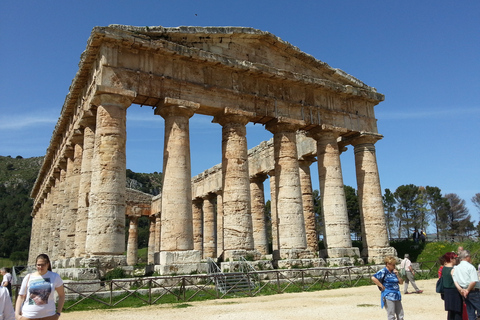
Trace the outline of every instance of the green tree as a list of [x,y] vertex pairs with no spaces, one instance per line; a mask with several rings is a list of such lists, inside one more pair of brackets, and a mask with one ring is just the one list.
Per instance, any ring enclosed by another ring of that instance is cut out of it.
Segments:
[[476,193],[472,198],[471,200],[477,209],[480,214],[480,193]]
[[430,209],[431,214],[432,214],[436,229],[436,237],[438,241],[440,234],[444,234],[447,226],[444,220],[441,219],[442,216],[446,216],[446,212],[449,208],[449,204],[446,198],[441,195],[441,190],[437,187],[427,186],[425,189],[426,202]]
[[410,236],[410,230],[413,229],[418,228],[419,220],[418,221],[419,215],[418,206],[419,188],[413,184],[403,185],[398,187],[394,193],[395,200],[397,201],[397,209],[396,216],[398,223],[398,237],[400,238],[404,230],[408,239]]
[[362,232],[361,227],[361,222],[359,206],[358,200],[358,196],[355,189],[350,186],[344,186],[345,195],[347,208],[347,211],[349,222],[350,233],[356,234],[355,235],[358,240]]
[[449,204],[449,208],[447,211],[449,236],[453,238],[453,237],[458,236],[466,236],[472,231],[473,227],[473,223],[471,223],[471,217],[465,204],[465,200],[461,199],[457,194],[452,193],[445,195],[445,197]]
[[385,191],[383,198],[382,196],[383,202],[386,222],[388,235],[389,239],[392,238],[392,230],[395,218],[396,204],[395,198],[393,193],[387,188]]

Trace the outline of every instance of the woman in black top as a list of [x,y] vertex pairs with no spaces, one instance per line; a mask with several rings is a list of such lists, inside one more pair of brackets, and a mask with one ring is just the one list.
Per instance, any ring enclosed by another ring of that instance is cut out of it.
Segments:
[[457,257],[456,253],[452,252],[448,252],[440,259],[444,261],[444,268],[443,266],[441,277],[443,278],[444,294],[444,299],[445,309],[448,313],[447,316],[447,320],[462,320],[463,300],[461,295],[455,286],[452,276],[453,267],[457,264]]

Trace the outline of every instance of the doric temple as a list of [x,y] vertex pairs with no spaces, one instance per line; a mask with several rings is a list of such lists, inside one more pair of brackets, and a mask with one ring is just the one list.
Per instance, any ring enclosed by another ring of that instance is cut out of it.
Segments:
[[[357,79],[316,59],[270,33],[250,28],[230,27],[139,27],[113,25],[94,28],[63,106],[41,169],[31,195],[34,200],[33,219],[29,263],[33,264],[38,253],[48,253],[60,268],[96,265],[132,265],[136,263],[136,220],[142,215],[150,218],[149,261],[161,273],[203,271],[206,258],[226,260],[248,255],[260,260],[270,255],[275,259],[349,259],[364,257],[370,262],[380,262],[385,255],[397,255],[388,242],[374,143],[383,137],[377,131],[374,106],[384,100],[384,96]],[[163,186],[161,195],[153,198],[126,188],[126,131],[127,109],[133,105],[150,106],[155,110],[151,116],[164,118]],[[211,116],[213,125],[222,127],[222,163],[192,178],[190,153],[189,120],[195,114]],[[352,246],[340,159],[340,154],[349,145],[353,145],[362,230],[363,252]],[[324,250],[318,250],[313,209],[312,178],[319,181],[324,219]],[[272,134],[272,139],[251,150],[247,150],[246,126],[249,122],[261,124]],[[273,247],[269,251],[264,214],[265,197],[263,184],[268,178],[270,186]],[[310,165],[317,162],[319,177],[310,177]],[[125,227],[127,215],[130,222],[130,233],[126,250]]]

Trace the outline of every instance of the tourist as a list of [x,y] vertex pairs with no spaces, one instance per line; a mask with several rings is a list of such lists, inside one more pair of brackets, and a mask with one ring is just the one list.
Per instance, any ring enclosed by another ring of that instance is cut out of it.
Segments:
[[469,250],[464,250],[459,254],[460,264],[454,266],[452,275],[456,287],[461,294],[465,299],[466,307],[469,320],[477,320],[477,315],[480,316],[480,287],[479,280],[476,268],[471,263],[471,258]]
[[444,290],[443,297],[444,301],[445,311],[447,311],[447,320],[462,320],[463,306],[463,299],[461,295],[457,289],[453,280],[452,271],[455,265],[456,265],[457,257],[456,253],[452,252],[448,252],[442,256],[441,260],[445,261],[444,262],[444,266],[442,270],[441,277],[443,282]]
[[12,296],[12,291],[11,293],[12,283],[12,276],[9,268],[2,268],[1,267],[0,272],[3,276],[3,280],[2,281],[1,286],[6,287],[11,298]]
[[412,236],[415,243],[418,243],[419,241],[419,233],[417,229],[414,230],[416,231],[414,231]]
[[15,320],[15,314],[10,296],[7,289],[4,287],[0,287],[0,319],[5,320]]
[[409,254],[405,254],[403,259],[401,263],[401,268],[405,268],[405,279],[404,290],[404,294],[409,294],[408,289],[408,284],[411,283],[415,290],[418,294],[422,293],[423,291],[418,288],[415,282],[415,272],[412,266],[411,262],[409,258]]
[[388,320],[404,320],[404,313],[401,301],[401,296],[399,284],[403,284],[403,279],[399,276],[398,272],[395,268],[396,264],[396,258],[392,256],[384,258],[385,266],[371,277],[371,280],[381,289],[381,306],[386,308]]
[[[65,299],[65,295],[62,278],[56,273],[52,272],[51,265],[49,258],[46,254],[40,254],[36,260],[36,272],[28,275],[23,279],[17,300],[15,314],[17,320],[44,318],[50,320],[54,320],[59,319]],[[55,306],[54,292],[57,291],[58,299],[57,306]]]
[[425,243],[426,239],[426,233],[421,229],[419,233],[420,239],[422,242],[423,243]]

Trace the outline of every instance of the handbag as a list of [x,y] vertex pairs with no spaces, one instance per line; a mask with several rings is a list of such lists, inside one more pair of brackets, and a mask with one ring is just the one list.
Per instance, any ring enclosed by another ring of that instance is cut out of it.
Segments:
[[406,274],[406,272],[405,268],[400,268],[399,273],[399,275],[403,278],[405,278]]
[[443,277],[441,277],[437,280],[436,287],[436,292],[441,294],[445,293],[444,292]]

